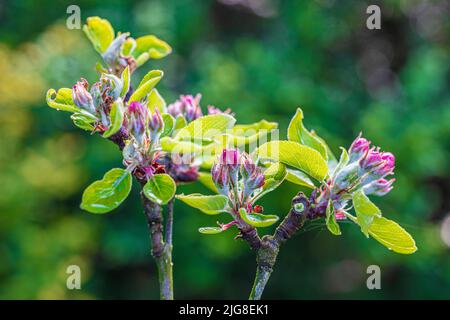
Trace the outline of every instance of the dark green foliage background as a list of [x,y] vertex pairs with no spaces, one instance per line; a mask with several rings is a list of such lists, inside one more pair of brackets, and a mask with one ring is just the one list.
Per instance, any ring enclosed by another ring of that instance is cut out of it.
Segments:
[[[175,53],[160,61],[152,61],[140,69],[135,81],[150,68],[162,68],[166,75],[158,87],[169,103],[180,93],[203,93],[203,106],[213,104],[221,108],[232,107],[240,123],[255,122],[263,118],[279,122],[283,139],[290,119],[299,105],[303,108],[307,125],[325,138],[337,154],[339,146],[348,146],[360,130],[377,145],[397,155],[395,188],[388,196],[375,200],[386,216],[401,223],[416,239],[419,251],[411,256],[396,255],[372,240],[366,239],[354,225],[342,223],[343,236],[334,238],[320,221],[310,224],[284,247],[264,298],[361,298],[365,299],[450,298],[450,254],[443,237],[450,238],[450,227],[442,229],[442,222],[449,213],[449,126],[450,122],[448,2],[442,1],[384,1],[382,5],[382,31],[366,30],[366,1],[249,1],[263,4],[260,10],[227,5],[217,1],[78,1],[83,18],[99,15],[110,20],[117,31],[130,31],[136,36],[152,33],[171,43]],[[83,189],[112,167],[121,165],[121,156],[112,143],[74,128],[67,114],[45,107],[46,88],[70,86],[81,76],[95,81],[94,65],[98,57],[80,30],[68,30],[65,25],[67,3],[63,1],[24,1],[0,1],[0,182],[0,298],[64,299],[83,298],[158,298],[157,274],[149,253],[149,238],[136,187],[121,207],[108,215],[92,215],[78,209]],[[254,275],[254,255],[245,243],[233,240],[235,229],[216,236],[200,235],[196,228],[229,221],[227,216],[205,216],[180,203],[176,203],[174,242],[176,298],[247,298]],[[266,212],[284,216],[298,187],[286,184],[262,201]],[[77,263],[82,269],[82,290],[66,290],[66,266]],[[382,290],[369,291],[366,287],[366,267],[373,264],[380,265],[382,273]],[[179,188],[186,193],[206,189],[196,184]]]

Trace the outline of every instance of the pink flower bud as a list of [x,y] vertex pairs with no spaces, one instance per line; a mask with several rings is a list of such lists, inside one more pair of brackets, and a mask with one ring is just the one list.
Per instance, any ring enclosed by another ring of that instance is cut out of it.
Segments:
[[228,108],[224,111],[222,111],[214,106],[210,105],[209,104],[207,108],[208,110],[208,115],[219,114],[230,114],[232,109]]
[[167,109],[168,113],[175,117],[180,116],[178,115],[183,115],[188,123],[202,116],[200,105],[201,95],[197,94],[194,98],[192,95],[181,95],[180,98],[173,103],[169,105]]
[[223,195],[228,195],[229,188],[228,185],[229,181],[229,177],[228,173],[227,166],[222,165],[219,163],[217,163],[212,166],[211,173],[213,181],[215,184],[220,193],[225,194]]
[[361,137],[360,133],[359,136],[354,140],[349,149],[349,153],[350,161],[351,162],[358,160],[362,157],[369,151],[370,145],[370,141],[366,140],[366,139]]
[[160,112],[158,111],[160,110],[156,110],[154,114],[150,117],[149,122],[149,128],[152,132],[157,133],[161,131],[164,125],[164,123]]
[[74,102],[77,106],[90,112],[91,113],[95,113],[95,109],[93,103],[93,99],[91,95],[88,91],[88,83],[85,79],[81,79],[81,80],[77,82],[77,84],[73,86],[72,94],[72,98]]
[[223,149],[222,152],[220,159],[220,164],[225,165],[237,166],[238,164],[239,153],[237,149]]
[[383,196],[390,192],[393,188],[393,186],[392,186],[395,181],[395,179],[393,179],[387,180],[383,178],[372,182],[364,187],[363,189],[365,193],[365,194],[369,195],[371,194],[379,196]]
[[130,104],[127,110],[128,115],[129,119],[128,120],[129,130],[139,143],[143,142],[144,137],[147,127],[149,115],[148,112],[148,108],[140,103],[135,101]]
[[200,106],[201,95],[197,94],[195,98],[191,95],[186,96],[182,96],[182,98],[181,99],[185,106],[185,116],[187,121],[190,122],[202,116],[202,114]]
[[360,165],[363,170],[367,172],[368,172],[378,167],[383,164],[382,153],[379,152],[379,148],[372,147],[368,152],[365,157],[363,157],[360,161]]

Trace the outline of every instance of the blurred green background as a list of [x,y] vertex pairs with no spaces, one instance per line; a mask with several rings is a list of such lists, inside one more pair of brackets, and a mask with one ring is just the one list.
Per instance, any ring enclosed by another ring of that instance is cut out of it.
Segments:
[[[342,237],[331,236],[321,221],[312,223],[284,246],[264,297],[277,299],[344,298],[383,299],[426,298],[450,298],[450,184],[449,156],[450,132],[449,51],[450,44],[449,7],[448,1],[386,1],[382,2],[382,29],[373,31],[366,29],[366,7],[374,2],[325,0],[307,1],[247,0],[196,1],[192,0],[122,1],[78,0],[83,20],[95,14],[109,19],[117,31],[131,31],[134,36],[155,34],[172,45],[175,51],[165,59],[147,63],[134,77],[135,82],[149,68],[162,68],[166,74],[158,88],[169,103],[182,93],[203,93],[203,103],[232,108],[241,123],[255,122],[263,118],[279,122],[283,139],[289,122],[297,106],[303,107],[307,125],[325,138],[337,154],[339,146],[348,146],[360,131],[377,145],[394,153],[397,158],[395,189],[387,196],[376,200],[386,216],[401,223],[416,239],[419,251],[411,256],[401,256],[390,252],[373,240],[365,238],[354,225],[344,223]],[[158,298],[157,275],[150,253],[148,231],[136,188],[121,207],[108,215],[92,215],[78,209],[83,189],[110,168],[121,165],[121,155],[110,142],[74,128],[67,114],[47,108],[45,101],[46,89],[71,86],[81,75],[91,81],[96,79],[94,64],[99,59],[81,30],[68,30],[65,25],[67,1],[0,1],[0,298],[51,299],[131,299]],[[235,230],[214,236],[200,235],[197,227],[215,224],[216,217],[206,216],[176,202],[174,233],[175,294],[177,298],[248,298],[255,270],[254,255],[245,242],[233,240]],[[287,183],[263,201],[267,212],[285,215],[298,188]],[[82,291],[66,289],[66,267],[71,264],[80,265],[82,272]],[[366,289],[366,268],[373,264],[381,266],[382,290]],[[186,193],[196,190],[207,192],[201,185],[180,188]]]

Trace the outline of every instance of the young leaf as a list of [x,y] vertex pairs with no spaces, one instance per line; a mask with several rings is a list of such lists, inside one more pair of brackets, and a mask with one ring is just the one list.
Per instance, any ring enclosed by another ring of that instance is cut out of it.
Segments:
[[122,89],[120,93],[120,97],[123,99],[124,99],[129,90],[130,86],[130,70],[129,66],[127,66],[122,73],[121,76],[122,85]]
[[336,220],[334,212],[334,208],[331,200],[329,200],[326,210],[326,225],[329,231],[334,235],[341,235],[341,231],[339,225]]
[[125,57],[127,57],[131,56],[136,46],[136,42],[134,38],[128,37],[124,42],[121,47],[121,55]]
[[183,128],[176,134],[175,139],[182,140],[188,140],[196,138],[199,139],[207,139],[219,134],[228,129],[232,128],[236,121],[236,119],[230,115],[226,114],[215,114],[201,117],[191,122]]
[[182,201],[188,205],[197,209],[207,214],[212,215],[218,214],[227,211],[228,198],[222,195],[213,195],[209,196],[200,194],[196,194],[184,195],[185,194],[177,195],[176,198]]
[[164,205],[168,203],[172,199],[175,194],[176,188],[176,184],[174,180],[167,174],[156,174],[151,178],[150,178],[143,188],[143,192],[146,197],[150,200],[160,205]]
[[287,173],[286,180],[290,182],[298,185],[307,187],[312,189],[316,188],[314,184],[308,176],[304,173],[298,170],[287,168]]
[[174,131],[178,131],[183,128],[187,125],[187,122],[183,115],[180,115],[176,117],[175,126]]
[[51,107],[59,110],[73,112],[77,112],[81,109],[74,104],[72,97],[72,90],[68,88],[62,88],[57,91],[53,89],[49,89],[47,92],[46,97],[47,104]]
[[348,153],[346,149],[342,147],[340,147],[342,151],[341,154],[340,159],[338,163],[334,169],[333,173],[333,177],[335,177],[337,173],[347,165],[349,161],[349,157]]
[[110,118],[110,125],[107,131],[104,132],[103,136],[104,138],[108,138],[114,134],[119,131],[122,125],[124,117],[124,108],[122,99],[119,98],[113,103],[111,107]]
[[136,47],[134,51],[133,50],[133,55],[136,59],[139,66],[146,62],[149,58],[154,59],[159,59],[164,57],[171,53],[172,49],[167,43],[153,35],[149,35],[141,37],[136,39]]
[[178,141],[167,136],[162,138],[161,138],[160,142],[162,150],[165,151],[173,153],[181,153],[185,154],[200,153],[202,152],[203,148],[202,146],[189,141]]
[[210,173],[200,172],[199,171],[198,181],[213,192],[218,193],[218,190],[213,181]]
[[328,159],[327,150],[325,146],[320,139],[316,138],[317,137],[307,130],[303,124],[303,114],[302,109],[298,108],[288,127],[288,140],[300,143],[310,147],[316,150],[321,154],[324,159]]
[[278,124],[275,122],[269,122],[265,120],[262,120],[256,123],[243,125],[236,125],[226,134],[220,136],[219,138],[222,139],[222,144],[224,145],[236,147],[255,143],[260,139],[268,135],[272,130],[277,128]]
[[199,232],[203,234],[216,234],[220,233],[224,231],[221,227],[202,227],[198,229]]
[[387,219],[383,217],[379,217],[375,216],[373,221],[368,231],[369,235],[386,247],[391,250],[397,253],[404,254],[411,254],[417,251],[417,248],[414,240],[411,235],[395,222],[391,220]]
[[162,116],[162,117],[164,124],[163,131],[162,131],[160,136],[161,138],[163,137],[170,136],[170,135],[172,132],[175,125],[175,120],[171,115],[167,113],[163,113]]
[[92,131],[94,130],[94,126],[93,124],[97,121],[96,117],[95,117],[90,114],[86,112],[82,112],[85,110],[81,110],[81,112],[78,112],[74,113],[70,116],[74,124],[78,127],[84,130],[88,131]]
[[148,94],[161,79],[163,76],[163,71],[157,70],[152,70],[146,74],[139,85],[136,90],[131,96],[129,100],[130,103],[136,101],[140,101],[145,98]]
[[273,163],[264,171],[265,178],[265,182],[263,186],[258,193],[258,190],[255,195],[252,199],[253,202],[259,199],[264,195],[272,191],[278,187],[283,182],[287,175],[287,171],[285,165],[281,163]]
[[149,109],[153,114],[157,108],[161,113],[167,112],[166,111],[166,103],[162,96],[159,93],[155,87],[150,93],[147,98],[147,105]]
[[114,31],[110,23],[106,20],[99,17],[89,17],[87,20],[87,24],[83,26],[83,30],[87,36],[94,46],[95,50],[96,50],[101,54],[105,52],[108,48],[111,43],[114,39]]
[[368,237],[369,233],[368,231],[370,227],[373,222],[375,217],[381,217],[381,212],[377,206],[371,202],[369,198],[366,196],[362,190],[360,190],[353,195],[352,199],[354,208],[357,215],[357,220],[362,232]]
[[81,208],[92,213],[106,213],[118,207],[127,197],[131,189],[132,178],[130,172],[120,168],[114,168],[107,172],[102,179],[94,182],[85,189],[82,198]]
[[255,227],[267,227],[272,225],[278,221],[279,217],[275,215],[252,214],[248,214],[244,208],[239,209],[239,213],[243,220],[247,223]]
[[319,152],[311,148],[292,141],[272,141],[264,144],[258,148],[257,153],[261,159],[269,159],[273,161],[277,161],[301,170],[321,182],[328,174],[328,168],[325,159],[321,156]]

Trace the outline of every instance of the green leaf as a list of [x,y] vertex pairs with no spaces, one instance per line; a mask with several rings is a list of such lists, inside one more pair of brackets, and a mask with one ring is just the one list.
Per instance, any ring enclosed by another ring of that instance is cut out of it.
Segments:
[[167,43],[153,35],[149,35],[141,37],[136,39],[136,47],[132,55],[136,58],[138,66],[142,65],[144,63],[149,59],[159,59],[164,57],[171,53],[172,49]]
[[166,137],[161,138],[160,142],[162,150],[168,152],[180,154],[180,153],[184,154],[201,153],[203,149],[203,147],[202,146],[189,141],[178,141],[166,136]]
[[175,127],[174,130],[177,131],[178,131],[183,128],[187,125],[187,122],[184,116],[180,115],[176,117]]
[[94,129],[94,124],[97,120],[96,117],[88,113],[83,110],[79,112],[73,113],[70,117],[75,125],[80,128],[87,131],[93,131]]
[[176,184],[174,180],[167,174],[156,174],[150,179],[148,181],[144,186],[143,191],[144,195],[150,200],[160,205],[165,205],[174,197],[176,189]]
[[176,134],[175,138],[179,140],[183,139],[186,140],[197,138],[198,139],[206,139],[211,138],[219,134],[228,129],[232,128],[236,121],[236,119],[230,115],[226,114],[215,114],[201,117],[191,122],[183,128]]
[[114,31],[110,23],[106,20],[99,17],[89,17],[87,20],[87,24],[83,26],[83,30],[87,36],[94,46],[95,50],[102,54],[106,51],[109,46],[114,39]]
[[361,189],[360,191],[354,193],[352,199],[355,210],[357,216],[357,220],[362,232],[368,237],[369,235],[369,229],[374,220],[375,217],[381,217],[381,212],[378,207],[374,204],[370,200],[364,193]]
[[218,193],[218,190],[214,183],[212,179],[212,175],[210,173],[200,172],[199,171],[198,181],[213,192]]
[[349,157],[348,153],[346,149],[342,147],[340,147],[342,151],[341,154],[340,159],[338,163],[334,169],[333,173],[333,177],[336,177],[336,174],[341,170],[347,165],[349,161]]
[[255,227],[267,227],[272,225],[278,221],[279,217],[275,215],[252,214],[248,214],[244,208],[241,208],[239,211],[240,215],[245,222]]
[[170,114],[164,113],[163,112],[162,117],[164,124],[163,130],[160,135],[161,139],[163,137],[170,136],[170,135],[172,132],[175,125],[175,120]]
[[315,188],[315,186],[311,179],[304,173],[298,170],[287,168],[287,173],[286,180],[290,182],[298,185],[307,187],[313,189]]
[[122,99],[119,98],[113,103],[111,107],[110,118],[110,125],[107,131],[104,132],[103,136],[104,138],[108,138],[114,134],[119,131],[122,125],[124,117],[124,108]]
[[102,179],[94,182],[85,189],[82,198],[81,208],[92,213],[97,213],[99,214],[108,212],[118,207],[127,197],[131,189],[132,179],[129,171],[119,168],[114,168],[107,172]]
[[287,175],[287,171],[285,165],[281,163],[273,163],[264,171],[265,178],[265,182],[262,188],[258,191],[256,191],[254,196],[251,200],[254,202],[259,199],[266,194],[272,191],[278,187],[283,182]]
[[79,112],[80,108],[75,105],[72,98],[72,90],[68,88],[62,88],[57,91],[53,89],[50,89],[47,91],[46,98],[47,103],[49,106],[58,110],[73,112]]
[[157,108],[161,113],[167,112],[166,111],[166,103],[165,101],[156,89],[154,87],[150,93],[147,98],[147,105],[149,109],[153,114]]
[[152,70],[146,74],[139,85],[136,90],[131,96],[129,100],[130,103],[136,101],[140,101],[144,99],[154,87],[161,79],[163,76],[163,71],[157,70]]
[[288,140],[300,143],[310,147],[316,150],[321,154],[324,159],[328,158],[326,146],[322,142],[322,141],[304,127],[303,122],[303,114],[302,109],[298,108],[288,127]]
[[264,144],[258,148],[257,152],[260,158],[265,159],[269,159],[273,161],[277,161],[301,170],[321,182],[328,174],[328,168],[325,159],[321,156],[319,152],[311,148],[292,141],[272,141]]
[[275,122],[269,122],[265,120],[262,120],[256,123],[242,125],[236,125],[226,134],[220,136],[219,138],[222,139],[222,144],[231,147],[237,147],[245,145],[252,144],[258,141],[269,134],[272,130],[277,128],[278,124]]
[[203,234],[216,234],[220,233],[224,231],[221,227],[202,227],[198,229],[199,232]]
[[130,70],[129,66],[127,66],[122,73],[121,76],[122,85],[122,89],[120,93],[120,97],[123,99],[124,99],[129,90],[130,86]]
[[228,198],[222,195],[204,195],[196,193],[195,194],[186,195],[182,194],[175,197],[188,205],[197,209],[207,214],[212,215],[218,214],[223,212],[227,212]]
[[397,253],[404,254],[411,254],[417,251],[417,248],[414,240],[411,235],[395,222],[391,220],[387,219],[383,217],[379,217],[375,216],[373,221],[368,231],[369,235],[386,247],[391,250]]
[[341,235],[341,231],[339,225],[336,220],[334,212],[334,208],[331,200],[329,200],[328,203],[326,210],[326,225],[329,231],[334,235]]
[[123,43],[121,47],[121,55],[125,57],[127,57],[131,56],[134,51],[134,50],[136,46],[136,42],[134,38],[128,37]]

